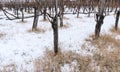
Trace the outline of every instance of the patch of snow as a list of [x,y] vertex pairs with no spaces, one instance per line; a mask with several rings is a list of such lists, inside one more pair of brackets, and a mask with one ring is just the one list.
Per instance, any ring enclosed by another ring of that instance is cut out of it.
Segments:
[[114,38],[117,40],[120,40],[120,35],[118,35]]

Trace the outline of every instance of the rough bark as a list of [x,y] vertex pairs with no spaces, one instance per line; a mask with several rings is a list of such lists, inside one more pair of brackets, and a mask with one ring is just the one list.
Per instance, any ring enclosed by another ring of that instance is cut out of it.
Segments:
[[115,30],[119,29],[118,28],[118,24],[120,13],[120,12],[119,10],[116,14],[115,26]]
[[103,14],[104,12],[105,0],[100,0],[100,6],[99,11],[96,15],[96,18],[97,22],[96,20],[95,33],[95,38],[98,38],[100,35],[101,27],[103,23],[104,19],[105,16]]
[[60,13],[60,18],[59,16],[60,20],[60,27],[63,27],[63,13]]
[[55,5],[55,16],[53,20],[54,23],[52,24],[54,35],[54,51],[56,55],[58,52],[58,0],[55,0],[56,4]]
[[95,28],[95,38],[98,38],[100,35],[101,27],[103,23],[104,17],[104,15],[98,15],[97,13],[96,18],[97,16],[97,22]]
[[60,27],[63,27],[63,18],[64,6],[64,1],[62,0],[60,2],[60,12],[59,16],[60,20]]
[[57,16],[55,16],[53,20],[52,25],[54,37],[54,51],[56,55],[58,52],[58,27],[57,20]]
[[53,31],[53,34],[54,38],[53,36],[54,40],[54,48],[55,56],[58,52],[58,15],[57,14],[53,17],[49,14],[47,12],[47,14],[51,19],[51,21],[48,17],[49,22],[50,21]]
[[24,22],[24,17],[23,8],[20,8],[20,10],[22,14],[22,22]]
[[43,18],[45,22],[46,19],[46,10],[47,12],[46,8],[46,6],[43,11],[43,15],[44,13]]
[[17,13],[17,18],[19,18],[19,12],[18,11],[19,9],[18,8],[16,9]]
[[37,29],[37,25],[39,16],[39,11],[37,7],[34,7],[34,20],[32,28],[32,32],[33,31]]

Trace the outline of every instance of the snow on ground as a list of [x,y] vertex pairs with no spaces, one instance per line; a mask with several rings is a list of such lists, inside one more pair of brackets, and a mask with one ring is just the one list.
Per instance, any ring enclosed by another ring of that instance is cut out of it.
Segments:
[[[3,33],[4,35],[4,36],[0,38],[0,68],[5,65],[11,64],[13,63],[17,64],[18,68],[22,65],[26,67],[29,71],[33,71],[32,68],[33,68],[32,63],[33,60],[38,57],[42,57],[44,55],[44,51],[48,48],[53,50],[53,34],[52,30],[51,25],[48,21],[42,21],[43,16],[40,16],[39,19],[38,27],[40,30],[44,30],[46,32],[40,32],[36,33],[34,32],[30,32],[31,28],[32,28],[33,18],[31,18],[25,19],[25,23],[22,23],[21,20],[15,20],[9,21],[11,20],[1,19],[0,22],[0,33]],[[90,35],[94,34],[95,26],[95,22],[96,24],[93,14],[91,17],[87,17],[87,15],[80,14],[80,18],[76,18],[76,15],[65,15],[66,18],[69,18],[64,20],[64,24],[68,25],[70,27],[66,28],[60,28],[59,31],[59,44],[60,48],[64,51],[67,50],[71,50],[76,52],[82,55],[92,55],[92,53],[91,53],[86,50],[81,49],[82,44],[83,44],[85,39],[89,37]],[[101,33],[103,34],[108,32],[110,28],[114,25],[115,19],[116,18],[112,15],[108,16],[106,16],[105,19],[104,24],[103,24]],[[0,17],[6,17],[1,13],[0,13]],[[120,25],[120,22],[119,23]]]

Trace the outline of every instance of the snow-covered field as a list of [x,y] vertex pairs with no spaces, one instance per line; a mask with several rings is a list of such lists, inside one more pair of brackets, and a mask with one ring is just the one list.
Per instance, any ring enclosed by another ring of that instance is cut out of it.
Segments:
[[[0,12],[0,17],[4,17],[4,19],[0,19],[0,69],[2,70],[3,67],[10,64],[16,64],[19,72],[20,68],[19,70],[20,67],[26,68],[29,72],[33,72],[34,71],[33,66],[33,62],[35,58],[44,56],[44,53],[46,49],[54,50],[53,49],[53,34],[51,26],[52,25],[48,22],[50,21],[43,21],[43,17],[41,16],[39,17],[38,28],[41,31],[37,32],[33,32],[31,31],[33,22],[33,18],[31,18],[25,19],[25,21],[24,23],[19,20],[6,20],[6,19],[2,12]],[[87,50],[81,48],[81,47],[85,41],[85,39],[94,34],[95,26],[96,23],[93,15],[90,16],[92,17],[87,17],[87,15],[80,14],[80,18],[77,18],[76,15],[72,15],[64,15],[64,25],[68,26],[66,27],[68,28],[59,28],[59,47],[60,47],[62,51],[71,50],[84,56],[88,55],[92,55],[92,52],[88,52]],[[105,17],[104,23],[102,26],[101,34],[108,33],[110,28],[114,25],[115,19],[114,15],[113,14],[109,14],[111,15]],[[119,23],[120,25],[120,22]]]

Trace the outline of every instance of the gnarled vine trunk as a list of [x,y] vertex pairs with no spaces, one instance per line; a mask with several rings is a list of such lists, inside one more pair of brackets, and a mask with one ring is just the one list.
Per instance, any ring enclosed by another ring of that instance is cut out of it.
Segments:
[[58,25],[57,14],[53,19],[52,26],[54,38],[54,51],[56,55],[58,52]]
[[104,17],[104,15],[96,15],[97,17],[97,21],[95,29],[95,36],[97,39],[100,35],[101,27],[103,23]]
[[115,25],[115,30],[119,29],[118,28],[118,24],[120,13],[120,12],[119,10],[116,14],[116,18]]
[[100,35],[101,27],[103,23],[104,19],[105,16],[103,14],[104,12],[105,0],[100,0],[100,4],[99,11],[96,15],[96,18],[97,22],[96,20],[95,33],[95,38],[98,38]]
[[38,7],[34,7],[34,20],[32,28],[32,32],[33,31],[37,29],[37,25],[39,16],[39,8]]

